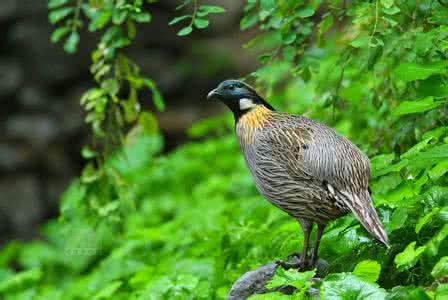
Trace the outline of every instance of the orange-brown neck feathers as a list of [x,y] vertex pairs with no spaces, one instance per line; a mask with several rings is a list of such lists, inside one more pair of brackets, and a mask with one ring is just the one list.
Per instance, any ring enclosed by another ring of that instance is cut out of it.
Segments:
[[252,128],[259,128],[264,127],[269,124],[270,119],[271,121],[272,115],[272,111],[263,105],[257,105],[256,107],[241,116],[238,121],[239,124]]
[[257,132],[261,128],[269,127],[271,123],[272,115],[272,111],[263,105],[257,105],[256,107],[242,115],[238,120],[236,126],[236,131],[240,141],[243,145],[247,145],[253,143]]

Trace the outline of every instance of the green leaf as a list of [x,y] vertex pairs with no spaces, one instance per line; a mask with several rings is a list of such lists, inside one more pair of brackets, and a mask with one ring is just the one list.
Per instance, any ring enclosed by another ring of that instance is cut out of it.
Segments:
[[144,79],[143,82],[143,84],[147,86],[151,91],[152,93],[152,99],[154,104],[159,111],[163,111],[165,107],[165,105],[162,97],[156,85],[152,80],[148,79]]
[[92,300],[111,299],[111,298],[121,286],[122,286],[123,282],[119,280],[115,281],[112,281],[112,282],[108,284],[94,295],[92,299]]
[[[201,5],[199,8],[199,12],[203,14],[218,13],[223,13],[227,11],[223,8],[223,7],[211,5]],[[201,15],[199,16],[204,16],[205,15]],[[199,13],[197,14],[199,15]]]
[[141,12],[143,13],[135,13],[131,15],[131,18],[137,22],[140,23],[149,23],[151,20],[151,16],[150,14],[146,12],[145,13]]
[[431,273],[432,276],[436,279],[437,279],[448,276],[448,256],[443,256],[434,267]]
[[48,17],[51,24],[55,24],[61,21],[73,12],[75,10],[71,7],[68,7],[64,8],[58,9],[50,12]]
[[90,32],[93,32],[103,28],[108,23],[112,16],[112,12],[107,10],[105,10],[94,18],[90,23],[88,28]]
[[51,38],[51,42],[53,43],[57,43],[62,37],[66,35],[71,31],[70,27],[63,26],[65,27],[60,27],[58,28],[52,33]]
[[395,209],[391,217],[389,222],[386,225],[387,232],[393,232],[393,231],[401,228],[405,223],[407,219],[408,215],[407,208],[403,207],[398,207],[400,208]]
[[380,1],[383,7],[388,8],[392,7],[394,4],[394,0],[382,0]]
[[78,32],[74,31],[73,31],[67,39],[64,44],[64,50],[68,53],[74,53],[77,51],[77,47],[79,43],[80,38]]
[[115,95],[119,92],[120,88],[120,86],[119,82],[115,79],[107,79],[101,83],[101,88],[105,91],[110,95]]
[[170,26],[176,24],[181,21],[187,19],[191,18],[191,16],[189,15],[185,15],[183,16],[182,16],[174,18],[168,23]]
[[442,284],[440,284],[437,288],[435,295],[434,300],[446,300],[448,297],[448,284],[446,283]]
[[284,285],[289,285],[293,286],[299,290],[303,289],[308,287],[307,283],[315,276],[315,271],[300,272],[296,271],[287,271],[282,268],[277,268],[275,276],[270,280],[266,287],[270,289],[278,287]]
[[381,300],[386,299],[387,292],[381,288],[377,284],[363,280],[357,276],[347,273],[340,273],[338,274],[329,274],[324,280],[320,288],[320,295],[322,299],[332,299],[336,300],[355,299],[370,299]]
[[328,15],[330,16],[325,17],[321,23],[319,25],[319,35],[321,35],[325,33],[330,29],[333,24],[334,20],[332,15]]
[[209,20],[205,19],[196,18],[194,21],[195,28],[196,27],[198,28],[201,29],[205,28],[209,26]]
[[381,266],[378,262],[371,260],[364,260],[357,264],[353,270],[353,274],[364,280],[371,282],[375,282],[378,280],[381,270]]
[[8,292],[16,291],[21,289],[24,290],[28,286],[34,283],[39,281],[43,276],[43,272],[39,269],[32,269],[30,270],[24,271],[17,273],[11,277],[4,280],[0,283],[0,294]]
[[401,79],[405,81],[411,81],[425,79],[435,74],[440,74],[445,73],[448,65],[448,61],[443,61],[439,62],[429,63],[424,64],[412,63],[414,62],[404,63],[400,64],[395,70],[395,74]]
[[394,261],[397,266],[399,271],[407,270],[408,269],[414,266],[420,258],[421,256],[424,252],[426,248],[426,246],[421,246],[417,248],[415,248],[416,242],[414,241],[409,244],[404,250],[404,251],[400,253],[395,257]]
[[432,238],[426,243],[426,251],[427,255],[433,256],[437,255],[441,244],[445,240],[448,235],[448,224],[445,224],[439,232]]
[[405,158],[408,159],[412,158],[412,156],[416,156],[415,155],[423,150],[433,138],[434,137],[429,137],[421,141],[415,145],[406,152],[401,155],[400,158],[403,159]]
[[305,7],[305,8],[299,10],[296,14],[298,17],[302,18],[306,18],[310,17],[314,15],[315,11],[314,9],[309,7]]
[[246,15],[241,19],[240,24],[240,28],[241,30],[245,30],[249,28],[254,26],[258,21],[258,15],[256,14],[248,14],[250,15]]
[[448,97],[448,84],[441,76],[435,75],[437,76],[432,76],[420,82],[417,88],[418,97],[425,97],[429,96],[438,97]]
[[260,6],[261,10],[268,11],[269,11],[275,8],[276,6],[276,1],[274,0],[260,0]]
[[419,218],[419,219],[415,227],[415,232],[418,234],[424,226],[432,221],[435,215],[437,215],[440,210],[439,208],[433,208],[433,210],[429,213]]
[[184,36],[190,34],[193,30],[194,29],[190,26],[186,27],[185,27],[178,32],[177,35],[180,36]]
[[68,3],[71,0],[49,0],[48,3],[48,7],[49,9],[53,9],[61,6]]
[[416,113],[420,113],[429,110],[433,109],[439,106],[445,102],[441,101],[434,101],[434,98],[430,96],[423,99],[418,100],[414,101],[404,101],[399,104],[399,106],[394,109],[393,109],[392,113],[397,116],[408,114]]

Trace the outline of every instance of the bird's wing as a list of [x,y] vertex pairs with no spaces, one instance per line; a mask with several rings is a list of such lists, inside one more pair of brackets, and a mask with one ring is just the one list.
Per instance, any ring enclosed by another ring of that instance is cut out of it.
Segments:
[[372,204],[368,189],[370,174],[370,163],[368,157],[361,152],[355,145],[346,138],[339,135],[332,129],[323,124],[313,121],[301,116],[286,116],[282,115],[275,127],[266,129],[260,137],[260,145],[263,150],[269,152],[276,160],[292,177],[303,180],[310,179],[319,181],[328,191],[332,195],[339,207],[344,207],[350,209],[365,228],[380,241],[387,245],[388,241],[387,235]]

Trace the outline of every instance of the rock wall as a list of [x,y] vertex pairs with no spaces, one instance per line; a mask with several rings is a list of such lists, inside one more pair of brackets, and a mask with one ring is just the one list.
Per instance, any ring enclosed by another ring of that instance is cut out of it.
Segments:
[[[62,51],[62,46],[49,43],[52,27],[48,24],[46,1],[26,0],[1,0],[0,5],[0,133],[0,227],[0,243],[12,238],[27,239],[35,237],[40,223],[57,214],[57,203],[60,195],[73,177],[78,175],[84,164],[79,154],[81,145],[87,141],[88,129],[83,123],[83,114],[79,106],[80,95],[93,84],[88,70],[91,50],[95,45],[97,36],[82,33],[80,52],[74,55],[68,55]],[[166,139],[167,151],[187,140],[185,130],[196,120],[221,111],[221,106],[204,105],[206,93],[225,77],[238,77],[249,72],[255,68],[254,58],[246,55],[240,46],[249,38],[247,33],[240,33],[238,25],[243,3],[238,1],[206,1],[224,6],[227,10],[227,14],[214,16],[211,20],[211,27],[186,38],[176,37],[176,28],[169,27],[166,23],[178,13],[174,11],[177,1],[164,1],[152,6],[153,20],[151,24],[140,27],[137,40],[128,53],[142,68],[143,73],[154,79],[163,93],[167,106],[166,112],[157,114]],[[152,109],[151,103],[144,103],[145,107]]]

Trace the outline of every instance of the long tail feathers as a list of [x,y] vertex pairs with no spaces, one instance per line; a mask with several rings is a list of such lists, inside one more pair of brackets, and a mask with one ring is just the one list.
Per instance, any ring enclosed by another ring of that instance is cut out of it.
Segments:
[[367,192],[360,197],[355,195],[351,195],[349,203],[347,203],[351,210],[354,214],[357,219],[363,226],[368,232],[381,242],[388,248],[390,248],[388,237],[386,232],[371,201],[369,193]]

